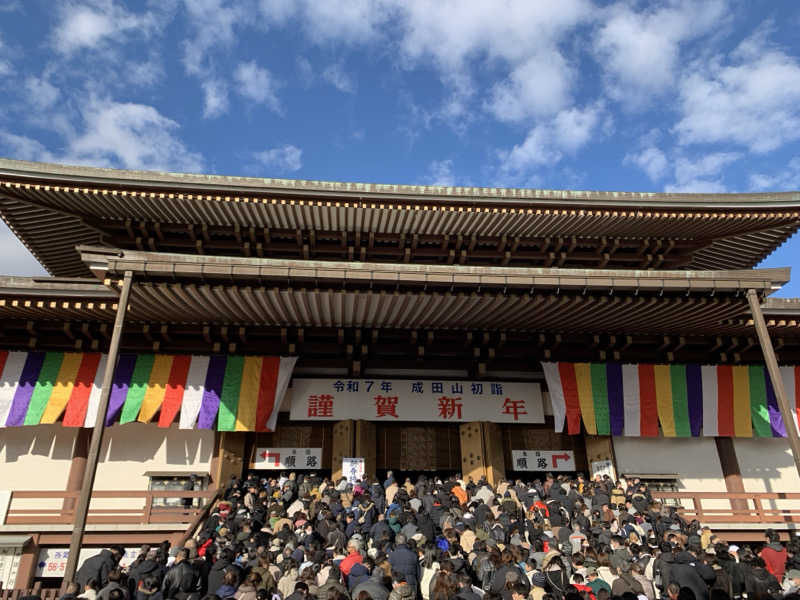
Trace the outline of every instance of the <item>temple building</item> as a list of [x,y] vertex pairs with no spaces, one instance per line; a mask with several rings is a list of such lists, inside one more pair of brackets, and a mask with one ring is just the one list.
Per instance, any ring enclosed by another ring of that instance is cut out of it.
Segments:
[[104,437],[90,504],[84,552],[116,542],[128,547],[191,535],[216,492],[231,478],[255,469],[267,476],[299,469],[338,478],[362,468],[370,476],[434,471],[496,482],[504,478],[531,479],[558,472],[637,476],[648,481],[658,499],[675,505],[730,540],[757,540],[767,524],[787,535],[800,520],[800,481],[791,449],[800,385],[800,300],[770,297],[790,280],[790,268],[754,268],[800,227],[800,193],[679,194],[387,185],[125,171],[0,160],[0,215],[51,276],[0,279],[0,589],[59,577],[63,567],[106,373],[110,378]]

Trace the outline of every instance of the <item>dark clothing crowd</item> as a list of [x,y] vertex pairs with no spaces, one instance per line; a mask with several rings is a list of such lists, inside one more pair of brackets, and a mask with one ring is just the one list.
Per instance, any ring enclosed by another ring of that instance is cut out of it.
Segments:
[[385,480],[332,481],[313,475],[290,474],[268,480],[254,475],[231,481],[197,536],[180,548],[144,546],[135,562],[123,569],[118,566],[124,550],[115,546],[85,561],[67,591],[66,600],[351,600],[497,600],[733,600],[800,599],[800,542],[794,539],[784,546],[775,532],[767,529],[763,543],[748,547],[730,545],[696,521],[686,522],[677,508],[655,501],[645,483],[635,478],[550,477],[532,482],[504,481],[493,487],[484,481],[422,476],[416,481],[397,482],[390,472]]

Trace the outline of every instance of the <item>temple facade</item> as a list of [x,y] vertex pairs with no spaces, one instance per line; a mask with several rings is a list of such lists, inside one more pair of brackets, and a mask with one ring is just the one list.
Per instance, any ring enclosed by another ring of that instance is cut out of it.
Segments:
[[[800,518],[800,481],[789,441],[797,426],[800,369],[800,300],[771,298],[790,278],[790,270],[754,268],[800,227],[800,194],[657,194],[361,184],[122,171],[0,160],[0,215],[51,276],[0,278],[0,581],[11,588],[61,575],[95,423],[106,425],[84,542],[90,548],[118,542],[127,547],[190,535],[220,485],[247,471],[311,470],[335,477],[392,470],[401,475],[435,471],[494,481],[563,472],[639,476],[661,496],[732,540],[757,539],[766,525],[789,533]],[[111,383],[106,414],[97,415],[106,377]],[[122,325],[113,349],[115,321]]]

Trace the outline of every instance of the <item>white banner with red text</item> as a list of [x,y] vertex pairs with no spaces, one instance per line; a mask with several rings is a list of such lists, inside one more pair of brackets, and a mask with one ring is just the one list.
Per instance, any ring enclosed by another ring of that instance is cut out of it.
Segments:
[[551,471],[566,471],[570,472],[576,470],[574,452],[569,450],[558,450],[554,451],[536,450],[512,450],[513,471],[540,471],[544,472]]
[[473,381],[356,379],[294,379],[290,391],[291,397],[290,420],[333,420],[356,419],[374,421],[422,421],[436,423],[484,421],[498,423],[522,423],[531,424],[544,423],[544,418],[541,386],[537,383]]
[[293,470],[312,469],[320,469],[322,462],[322,448],[256,448],[254,459],[254,468],[268,470],[278,470],[289,469]]

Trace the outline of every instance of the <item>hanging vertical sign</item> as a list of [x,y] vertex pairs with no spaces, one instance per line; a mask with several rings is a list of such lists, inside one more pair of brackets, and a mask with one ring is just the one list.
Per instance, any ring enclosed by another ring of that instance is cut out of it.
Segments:
[[346,478],[349,483],[353,484],[362,479],[363,479],[365,471],[365,459],[361,457],[342,458],[342,476]]

